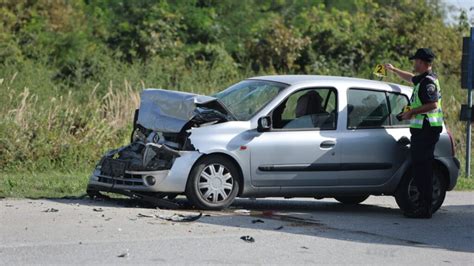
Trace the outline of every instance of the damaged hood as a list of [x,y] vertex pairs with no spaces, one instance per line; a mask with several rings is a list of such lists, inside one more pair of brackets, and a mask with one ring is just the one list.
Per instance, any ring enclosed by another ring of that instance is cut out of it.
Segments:
[[137,122],[144,127],[155,131],[175,133],[180,132],[183,126],[199,114],[201,108],[208,110],[214,110],[223,114],[229,120],[233,120],[233,116],[218,99],[210,96],[199,95],[191,93],[158,89],[144,89],[141,94],[141,100]]

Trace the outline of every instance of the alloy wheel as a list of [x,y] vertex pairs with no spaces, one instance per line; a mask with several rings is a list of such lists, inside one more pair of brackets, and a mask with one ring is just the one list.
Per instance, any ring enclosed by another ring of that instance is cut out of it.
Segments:
[[202,198],[208,202],[213,203],[218,203],[224,201],[229,198],[234,186],[234,181],[230,171],[222,164],[215,163],[206,166],[201,172],[199,177],[198,186],[198,190]]

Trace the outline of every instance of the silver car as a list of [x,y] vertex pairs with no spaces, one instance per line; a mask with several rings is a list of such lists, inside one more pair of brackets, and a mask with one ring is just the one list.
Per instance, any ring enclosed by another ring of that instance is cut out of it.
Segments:
[[[205,209],[224,209],[237,197],[249,198],[272,197],[312,197],[317,199],[332,197],[344,204],[358,204],[372,195],[393,195],[401,209],[411,208],[418,203],[418,194],[410,169],[411,160],[409,151],[410,141],[409,121],[398,121],[397,116],[408,102],[413,89],[401,85],[370,80],[342,77],[303,75],[278,75],[254,77],[240,82],[212,96],[205,96],[181,92],[158,89],[147,89],[142,92],[140,108],[135,113],[134,128],[129,145],[107,152],[97,165],[90,178],[88,189],[89,193],[113,189],[136,191],[162,198],[184,194],[195,207]],[[453,140],[445,126],[435,150],[435,160],[433,182],[433,207],[435,211],[442,205],[447,191],[452,190],[455,186],[459,172],[459,161],[455,158]]]

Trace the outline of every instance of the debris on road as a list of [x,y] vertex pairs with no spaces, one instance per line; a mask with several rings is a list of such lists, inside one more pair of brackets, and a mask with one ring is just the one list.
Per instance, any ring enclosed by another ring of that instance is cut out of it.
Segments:
[[252,224],[260,223],[264,223],[264,221],[260,219],[254,219],[256,220],[252,220]]
[[103,209],[101,208],[93,208],[93,211],[98,212],[103,212]]
[[250,214],[250,210],[242,209],[237,209],[239,210],[235,210],[234,213],[245,214]]
[[43,211],[44,212],[59,212],[59,210],[54,208],[50,208]]
[[126,252],[120,254],[116,257],[122,258],[125,258],[129,256],[129,251],[127,248]]
[[201,213],[197,214],[199,215],[188,215],[176,214],[169,216],[165,216],[161,215],[157,216],[157,218],[169,221],[178,222],[192,222],[197,220],[201,218],[203,214]]
[[142,218],[156,218],[156,216],[152,215],[147,215],[140,213],[139,214],[138,212],[137,217]]
[[273,229],[276,230],[280,230],[284,228],[284,226],[280,226],[278,227]]
[[139,213],[137,215],[138,218],[155,218],[168,221],[177,222],[192,222],[197,220],[201,218],[204,214],[200,213],[197,215],[188,215],[178,214],[176,213],[172,215],[167,216],[165,215],[151,215]]
[[255,241],[256,240],[252,237],[247,235],[248,236],[242,236],[240,239],[248,243],[254,243]]
[[[159,198],[142,194],[138,192],[115,188],[109,188],[105,191],[107,192],[119,194],[129,197],[133,200],[138,200],[145,204],[155,207],[171,209],[177,209],[181,207],[180,205],[172,201]],[[101,193],[101,188],[103,191],[103,188],[89,185],[87,189],[89,196],[93,199],[99,198],[102,199],[109,199],[111,198]]]

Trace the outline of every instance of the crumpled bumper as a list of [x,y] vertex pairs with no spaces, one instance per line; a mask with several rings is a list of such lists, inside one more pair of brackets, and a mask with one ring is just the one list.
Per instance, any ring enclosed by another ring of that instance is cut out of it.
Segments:
[[152,192],[183,193],[185,190],[188,177],[192,167],[196,161],[202,154],[197,151],[189,151],[183,152],[180,157],[176,158],[170,170],[144,171],[130,171],[126,170],[124,175],[119,177],[115,177],[108,175],[104,175],[99,168],[95,169],[89,179],[89,184],[96,188],[103,188],[103,191],[107,191],[107,188],[113,188],[133,191]]

